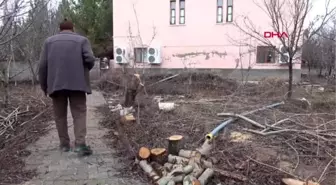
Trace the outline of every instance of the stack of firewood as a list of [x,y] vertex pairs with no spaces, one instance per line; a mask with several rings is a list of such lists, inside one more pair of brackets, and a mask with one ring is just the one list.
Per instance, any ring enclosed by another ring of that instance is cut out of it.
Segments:
[[138,158],[137,159],[140,166],[145,172],[152,180],[154,184],[161,185],[206,185],[213,176],[214,174],[213,164],[216,163],[216,160],[211,158],[206,159],[199,151],[193,151],[189,150],[179,149],[179,144],[183,137],[179,135],[175,135],[168,138],[169,143],[167,151],[165,148],[157,148],[151,149],[144,147],[139,148]]

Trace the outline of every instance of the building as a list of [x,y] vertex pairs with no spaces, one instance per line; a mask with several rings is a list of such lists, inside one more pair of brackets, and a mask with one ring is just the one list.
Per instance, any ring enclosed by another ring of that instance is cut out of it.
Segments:
[[[273,49],[268,46],[264,46],[258,41],[245,34],[233,25],[233,21],[237,21],[243,25],[244,16],[248,17],[254,26],[258,28],[260,32],[273,32],[270,26],[270,18],[253,2],[262,0],[185,0],[113,0],[113,36],[115,52],[114,55],[114,67],[118,67],[126,63],[141,68],[145,68],[154,73],[176,72],[182,70],[189,70],[201,72],[209,72],[218,74],[222,76],[227,76],[241,78],[243,73],[249,75],[249,80],[255,80],[265,77],[273,76],[283,78],[288,78],[288,67],[284,57],[280,57]],[[300,80],[300,65],[297,61],[294,67],[294,81]],[[268,38],[270,42],[280,48],[279,40],[276,36],[272,38]]]

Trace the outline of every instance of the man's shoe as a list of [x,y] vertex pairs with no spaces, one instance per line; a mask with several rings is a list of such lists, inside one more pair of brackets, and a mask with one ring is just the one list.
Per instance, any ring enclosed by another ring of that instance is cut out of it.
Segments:
[[64,152],[69,152],[70,150],[70,146],[66,145],[61,145],[60,148],[61,151]]
[[78,147],[77,145],[74,152],[78,153],[78,156],[88,156],[92,154],[93,152],[90,147],[91,146],[85,145],[79,145]]

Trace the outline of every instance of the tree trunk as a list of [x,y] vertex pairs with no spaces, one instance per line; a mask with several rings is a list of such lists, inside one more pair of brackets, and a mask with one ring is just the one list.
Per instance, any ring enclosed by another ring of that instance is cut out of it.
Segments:
[[311,68],[310,61],[307,61],[308,71],[310,75]]
[[32,85],[35,85],[35,83],[37,80],[37,76],[35,72],[34,67],[32,64],[30,59],[28,59],[29,67],[32,74]]
[[134,105],[137,92],[136,90],[132,89],[127,89],[125,96],[124,106],[126,107],[130,107]]
[[9,104],[9,90],[10,86],[8,81],[6,80],[4,84],[5,91],[4,98],[4,107],[7,108]]
[[319,70],[319,74],[318,77],[322,77],[323,68],[324,67],[320,66]]
[[292,57],[290,57],[289,60],[289,67],[288,65],[289,72],[288,70],[289,74],[288,89],[287,97],[289,100],[292,96],[292,92],[293,80],[293,68]]
[[133,74],[127,74],[125,75],[127,80],[126,85],[126,91],[124,105],[125,107],[129,107],[134,105],[135,103],[135,99],[138,92],[139,87],[140,83],[140,79],[138,78]]

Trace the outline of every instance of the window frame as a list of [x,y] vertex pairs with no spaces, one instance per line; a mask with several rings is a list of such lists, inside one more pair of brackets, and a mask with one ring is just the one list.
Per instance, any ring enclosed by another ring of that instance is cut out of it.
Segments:
[[[226,22],[233,22],[233,0],[227,0],[227,7],[226,11],[227,9],[226,14]],[[231,20],[229,20],[229,15],[231,18]],[[232,12],[229,11],[230,9],[231,11]]]
[[[225,0],[217,0],[216,13],[216,23],[222,23],[224,22],[223,9],[223,1]],[[221,9],[221,14],[219,14],[219,10]],[[222,20],[219,20],[219,16],[220,18]],[[218,2],[222,1],[221,2],[221,3]]]
[[176,18],[176,0],[170,0],[170,19],[169,21],[170,25],[176,25],[176,21],[177,23]]
[[[179,24],[183,24],[181,25],[185,24],[186,20],[185,22],[185,0],[179,0]],[[183,8],[181,8],[182,6],[182,1],[184,3],[183,6]],[[181,12],[183,11],[183,16],[181,16],[182,13]],[[181,18],[183,18],[183,22],[182,23]]]
[[[135,47],[134,50],[134,62],[137,63],[143,63],[147,62],[147,52],[148,48],[146,47]],[[137,59],[137,55],[140,50],[140,58],[141,58],[139,62]]]
[[[277,55],[276,48],[275,46],[257,46],[256,63],[259,64],[276,64],[277,59]],[[272,56],[271,60],[270,62],[266,62],[268,61],[267,58],[270,53]]]

